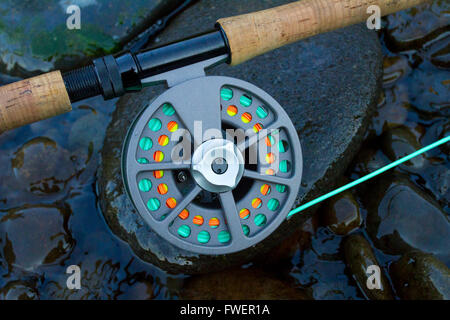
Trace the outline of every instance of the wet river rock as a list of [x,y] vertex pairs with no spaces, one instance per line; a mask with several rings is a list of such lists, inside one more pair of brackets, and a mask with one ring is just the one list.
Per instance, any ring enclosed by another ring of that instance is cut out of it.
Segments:
[[19,280],[15,280],[8,283],[2,288],[0,290],[0,300],[39,300],[39,295],[34,287],[35,283],[29,283],[26,281]]
[[[418,141],[412,130],[405,126],[400,126],[389,130],[383,134],[382,139],[382,149],[392,162],[410,154],[422,148],[422,145]],[[404,163],[404,165],[416,169],[420,169],[426,162],[424,155],[422,154]]]
[[381,268],[380,279],[381,289],[368,289],[366,283],[370,274],[366,273],[369,266],[374,265],[380,266],[375,256],[372,248],[368,241],[360,234],[352,234],[345,239],[344,244],[344,252],[346,264],[359,287],[366,297],[372,300],[393,300],[393,293],[388,280]]
[[419,252],[411,252],[401,257],[401,259],[397,261],[390,266],[390,272],[393,282],[398,294],[402,299],[413,300],[450,300],[450,269],[441,261],[431,254]]
[[[443,0],[430,1],[390,15],[384,18],[388,24],[383,31],[386,41],[386,46],[394,52],[403,51],[423,50],[426,56],[435,66],[448,68],[450,64],[448,52],[448,43],[446,46],[446,41],[440,42],[435,40],[445,36],[448,28],[448,18],[447,14],[450,9],[450,2]],[[424,59],[415,53],[412,59],[417,60]]]
[[[302,184],[295,205],[296,206],[329,191],[338,184],[338,180],[358,150],[379,96],[382,63],[380,47],[376,34],[370,31],[363,25],[357,25],[302,41],[271,52],[236,67],[223,65],[211,70],[211,74],[236,77],[253,83],[269,93],[284,107],[297,129],[302,146],[304,166]],[[211,271],[246,262],[256,256],[267,252],[291,234],[310,217],[316,208],[303,212],[282,224],[276,232],[253,248],[227,256],[200,256],[179,249],[164,241],[143,222],[124,193],[120,164],[121,148],[128,129],[134,117],[158,95],[165,89],[161,86],[148,88],[140,93],[125,96],[119,100],[106,134],[102,155],[102,165],[99,172],[98,187],[101,208],[107,222],[114,233],[127,242],[140,257],[171,272],[194,273]],[[200,1],[178,16],[160,36],[162,44],[182,38],[187,35],[205,31],[220,17],[244,13],[275,6],[289,2],[280,0],[264,2],[256,0],[248,1],[229,0],[225,1]]]
[[415,249],[428,253],[433,253],[446,260],[450,259],[450,249],[447,242],[442,240],[450,238],[450,223],[448,217],[437,202],[427,193],[416,186],[404,176],[399,174],[383,176],[371,185],[371,191],[365,195],[368,213],[367,218],[367,230],[376,247],[388,254],[402,254]]
[[75,167],[71,160],[71,156],[68,151],[61,147],[52,139],[45,137],[37,137],[27,142],[16,151],[11,163],[13,170],[18,182],[24,186],[30,192],[41,195],[46,194],[57,193],[64,189],[64,187],[68,180],[76,174]]
[[322,218],[323,224],[329,228],[333,232],[338,235],[345,235],[358,228],[361,224],[361,216],[359,206],[351,192],[345,192],[329,200],[322,211]]
[[[27,205],[21,208],[13,209],[4,212],[0,212],[0,254],[5,260],[9,267],[15,269],[33,271],[43,265],[48,265],[62,262],[70,253],[75,243],[68,228],[68,220],[71,213],[70,209],[64,205],[43,205],[31,206]],[[24,233],[23,230],[29,230]]]

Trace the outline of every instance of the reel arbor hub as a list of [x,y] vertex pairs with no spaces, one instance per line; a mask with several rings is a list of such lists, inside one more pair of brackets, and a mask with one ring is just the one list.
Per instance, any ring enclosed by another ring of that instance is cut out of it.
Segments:
[[241,153],[235,144],[227,140],[221,139],[214,139],[203,142],[196,150],[193,155],[191,172],[197,184],[207,191],[216,193],[230,191],[234,189],[241,179],[244,171],[244,161]]

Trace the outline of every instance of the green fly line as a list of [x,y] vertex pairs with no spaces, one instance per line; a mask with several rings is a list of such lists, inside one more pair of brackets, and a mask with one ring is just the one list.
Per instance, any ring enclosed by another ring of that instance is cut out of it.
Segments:
[[450,141],[450,136],[447,136],[425,147],[418,150],[411,154],[401,158],[377,170],[354,181],[345,185],[326,194],[321,196],[298,207],[290,211],[287,217],[288,219],[295,214],[304,210],[323,201],[340,193],[377,176],[392,168],[393,168],[409,160],[438,146],[446,143]]

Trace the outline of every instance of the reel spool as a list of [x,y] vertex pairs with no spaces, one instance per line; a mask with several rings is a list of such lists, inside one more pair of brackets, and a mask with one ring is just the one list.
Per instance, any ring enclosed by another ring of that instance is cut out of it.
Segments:
[[[148,225],[164,239],[179,248],[201,254],[215,255],[232,253],[252,247],[270,235],[285,219],[293,205],[299,190],[302,172],[302,153],[297,133],[288,115],[272,97],[256,86],[238,79],[220,76],[205,76],[204,68],[216,64],[216,60],[201,63],[173,71],[160,77],[148,79],[149,84],[166,80],[170,88],[154,100],[137,117],[129,130],[122,153],[122,173],[127,194],[137,211]],[[232,131],[248,134],[241,140],[226,134]],[[192,79],[186,79],[186,74],[197,75]]]

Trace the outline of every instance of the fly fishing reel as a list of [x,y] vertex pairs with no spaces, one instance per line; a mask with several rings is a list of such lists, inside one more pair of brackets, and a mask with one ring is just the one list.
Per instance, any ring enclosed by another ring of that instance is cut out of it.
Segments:
[[180,248],[201,254],[226,254],[239,251],[254,246],[273,232],[285,219],[295,200],[299,189],[302,172],[302,153],[297,133],[288,115],[274,99],[261,89],[245,81],[221,76],[205,76],[204,69],[217,63],[227,57],[219,57],[147,79],[147,83],[166,81],[170,88],[154,100],[138,115],[128,133],[122,153],[122,171],[127,193],[139,214],[150,227],[164,239]]

